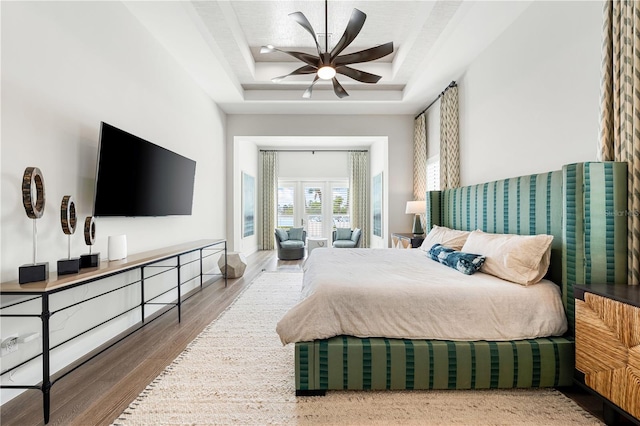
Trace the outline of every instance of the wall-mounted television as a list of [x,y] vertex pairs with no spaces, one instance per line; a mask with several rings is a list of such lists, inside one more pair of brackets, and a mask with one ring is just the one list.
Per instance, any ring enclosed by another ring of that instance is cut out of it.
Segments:
[[95,189],[94,208],[93,215],[98,217],[111,216],[127,216],[131,217],[146,216],[191,215],[193,198],[196,162],[104,122],[101,122]]

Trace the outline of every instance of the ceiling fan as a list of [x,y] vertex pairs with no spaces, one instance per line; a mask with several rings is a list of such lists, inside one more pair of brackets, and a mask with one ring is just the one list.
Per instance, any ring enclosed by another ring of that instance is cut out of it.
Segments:
[[351,64],[372,61],[383,57],[393,52],[393,42],[386,43],[375,47],[340,56],[341,52],[355,39],[361,30],[366,20],[366,14],[359,10],[354,8],[344,33],[330,53],[328,47],[328,20],[327,16],[328,6],[328,0],[325,0],[325,51],[323,52],[318,42],[316,34],[308,20],[302,12],[295,12],[288,15],[311,34],[314,39],[318,52],[318,56],[296,51],[286,51],[278,49],[271,45],[261,47],[260,53],[271,53],[277,51],[287,54],[305,63],[305,65],[288,74],[271,79],[277,83],[287,77],[295,75],[316,74],[313,81],[303,94],[303,98],[311,98],[313,87],[319,79],[324,80],[332,80],[334,91],[339,98],[343,98],[349,95],[336,78],[336,74],[341,74],[364,83],[377,83],[381,77],[377,75],[358,70],[347,66]]

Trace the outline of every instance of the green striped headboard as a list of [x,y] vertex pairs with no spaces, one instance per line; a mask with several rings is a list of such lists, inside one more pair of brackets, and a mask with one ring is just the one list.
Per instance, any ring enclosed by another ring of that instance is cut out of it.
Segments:
[[426,194],[426,223],[429,230],[433,224],[464,230],[480,229],[486,232],[518,234],[522,235],[545,234],[553,235],[551,262],[548,278],[561,285],[571,333],[573,333],[574,315],[573,285],[577,283],[626,283],[626,235],[627,225],[625,212],[627,207],[626,163],[604,162],[590,162],[565,165],[562,170],[501,180],[482,184],[441,191],[433,191]]

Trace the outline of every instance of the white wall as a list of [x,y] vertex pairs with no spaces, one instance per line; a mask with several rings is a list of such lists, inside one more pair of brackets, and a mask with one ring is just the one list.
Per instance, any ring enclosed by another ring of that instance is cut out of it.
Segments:
[[468,185],[503,178],[560,169],[563,164],[595,160],[599,118],[600,57],[602,18],[602,3],[598,1],[557,2],[535,2],[490,46],[475,60],[459,80],[460,114],[461,184]]
[[[389,151],[388,156],[389,178],[388,202],[388,229],[384,232],[408,232],[411,228],[411,217],[405,214],[406,201],[412,199],[412,184],[413,174],[412,170],[413,142],[413,116],[404,115],[392,116],[378,115],[374,116],[362,115],[340,116],[325,115],[321,116],[309,115],[228,115],[227,120],[227,144],[231,147],[236,136],[375,136],[388,137]],[[227,216],[232,217],[234,212],[227,210]],[[227,158],[228,164],[233,164],[233,158]],[[227,177],[233,172],[228,169]],[[233,234],[230,229],[227,234]],[[231,155],[232,149],[227,153]]]
[[[233,238],[229,247],[234,251],[238,251],[248,255],[257,251],[259,227],[259,208],[258,199],[260,184],[259,185],[258,162],[258,146],[250,141],[234,142],[234,158],[233,187],[238,189],[230,192],[230,194],[233,198],[234,211],[240,213],[228,216],[233,222]],[[243,172],[255,178],[255,195],[254,204],[255,208],[254,221],[254,234],[243,238],[243,231],[242,176]]]
[[[392,210],[389,200],[389,193],[404,193],[406,182],[394,177],[390,177],[391,173],[389,165],[389,144],[383,141],[379,141],[372,144],[370,151],[370,166],[369,187],[372,192],[373,185],[373,178],[382,172],[382,184],[383,188],[382,195],[382,236],[377,236],[371,233],[370,240],[370,247],[375,248],[383,248],[390,247],[390,233],[395,232],[406,232],[404,226],[402,231],[396,231],[396,228],[390,224],[389,215],[391,210],[398,216],[394,219],[406,219],[407,215],[403,212],[407,201],[414,199],[410,198],[404,201],[398,200],[402,205],[402,209],[397,209],[396,205]],[[373,203],[371,207],[369,221],[371,230],[373,230]],[[411,176],[411,182],[410,193],[413,194],[412,184],[413,180],[413,176]],[[413,156],[413,146],[409,159],[411,160]],[[403,222],[397,220],[394,222]],[[413,173],[411,165],[411,173]]]
[[301,178],[318,179],[326,179],[330,178],[343,179],[349,179],[349,173],[348,154],[346,151],[342,152],[292,152],[280,151],[278,154],[278,177],[281,179],[297,179]]
[[[43,171],[47,201],[43,218],[38,220],[38,260],[48,262],[53,271],[57,260],[67,255],[67,239],[61,230],[58,213],[63,195],[74,195],[79,218],[91,215],[100,121],[107,122],[195,160],[197,165],[192,216],[153,218],[98,218],[96,250],[106,257],[108,235],[127,234],[129,254],[197,239],[225,237],[225,116],[120,2],[2,2],[2,77],[1,239],[1,281],[17,280],[18,266],[31,262],[32,221],[26,217],[22,204],[20,186],[25,166],[37,166]],[[92,322],[108,313],[112,305],[103,301],[82,305],[55,316],[59,322],[52,327],[55,341],[68,336],[76,325]],[[56,351],[55,370],[104,339],[98,332],[78,340],[69,351]],[[110,284],[100,281],[63,294],[63,304],[77,301],[99,288],[108,288]],[[39,325],[3,318],[1,333],[23,332]],[[72,238],[72,255],[77,256],[88,251],[80,228]],[[125,292],[116,303],[126,305],[139,296]],[[30,365],[19,369],[14,378],[15,382],[29,375]],[[2,359],[3,369],[14,363],[23,352]],[[129,316],[119,323],[120,329],[131,324]],[[6,401],[10,392],[2,391],[2,402]]]

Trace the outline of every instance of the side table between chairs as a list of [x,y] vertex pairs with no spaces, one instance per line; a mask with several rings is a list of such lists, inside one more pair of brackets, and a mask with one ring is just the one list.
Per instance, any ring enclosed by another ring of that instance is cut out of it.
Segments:
[[328,238],[320,237],[309,237],[307,238],[308,242],[308,256],[310,256],[312,251],[317,248],[326,248],[329,246],[328,242]]

